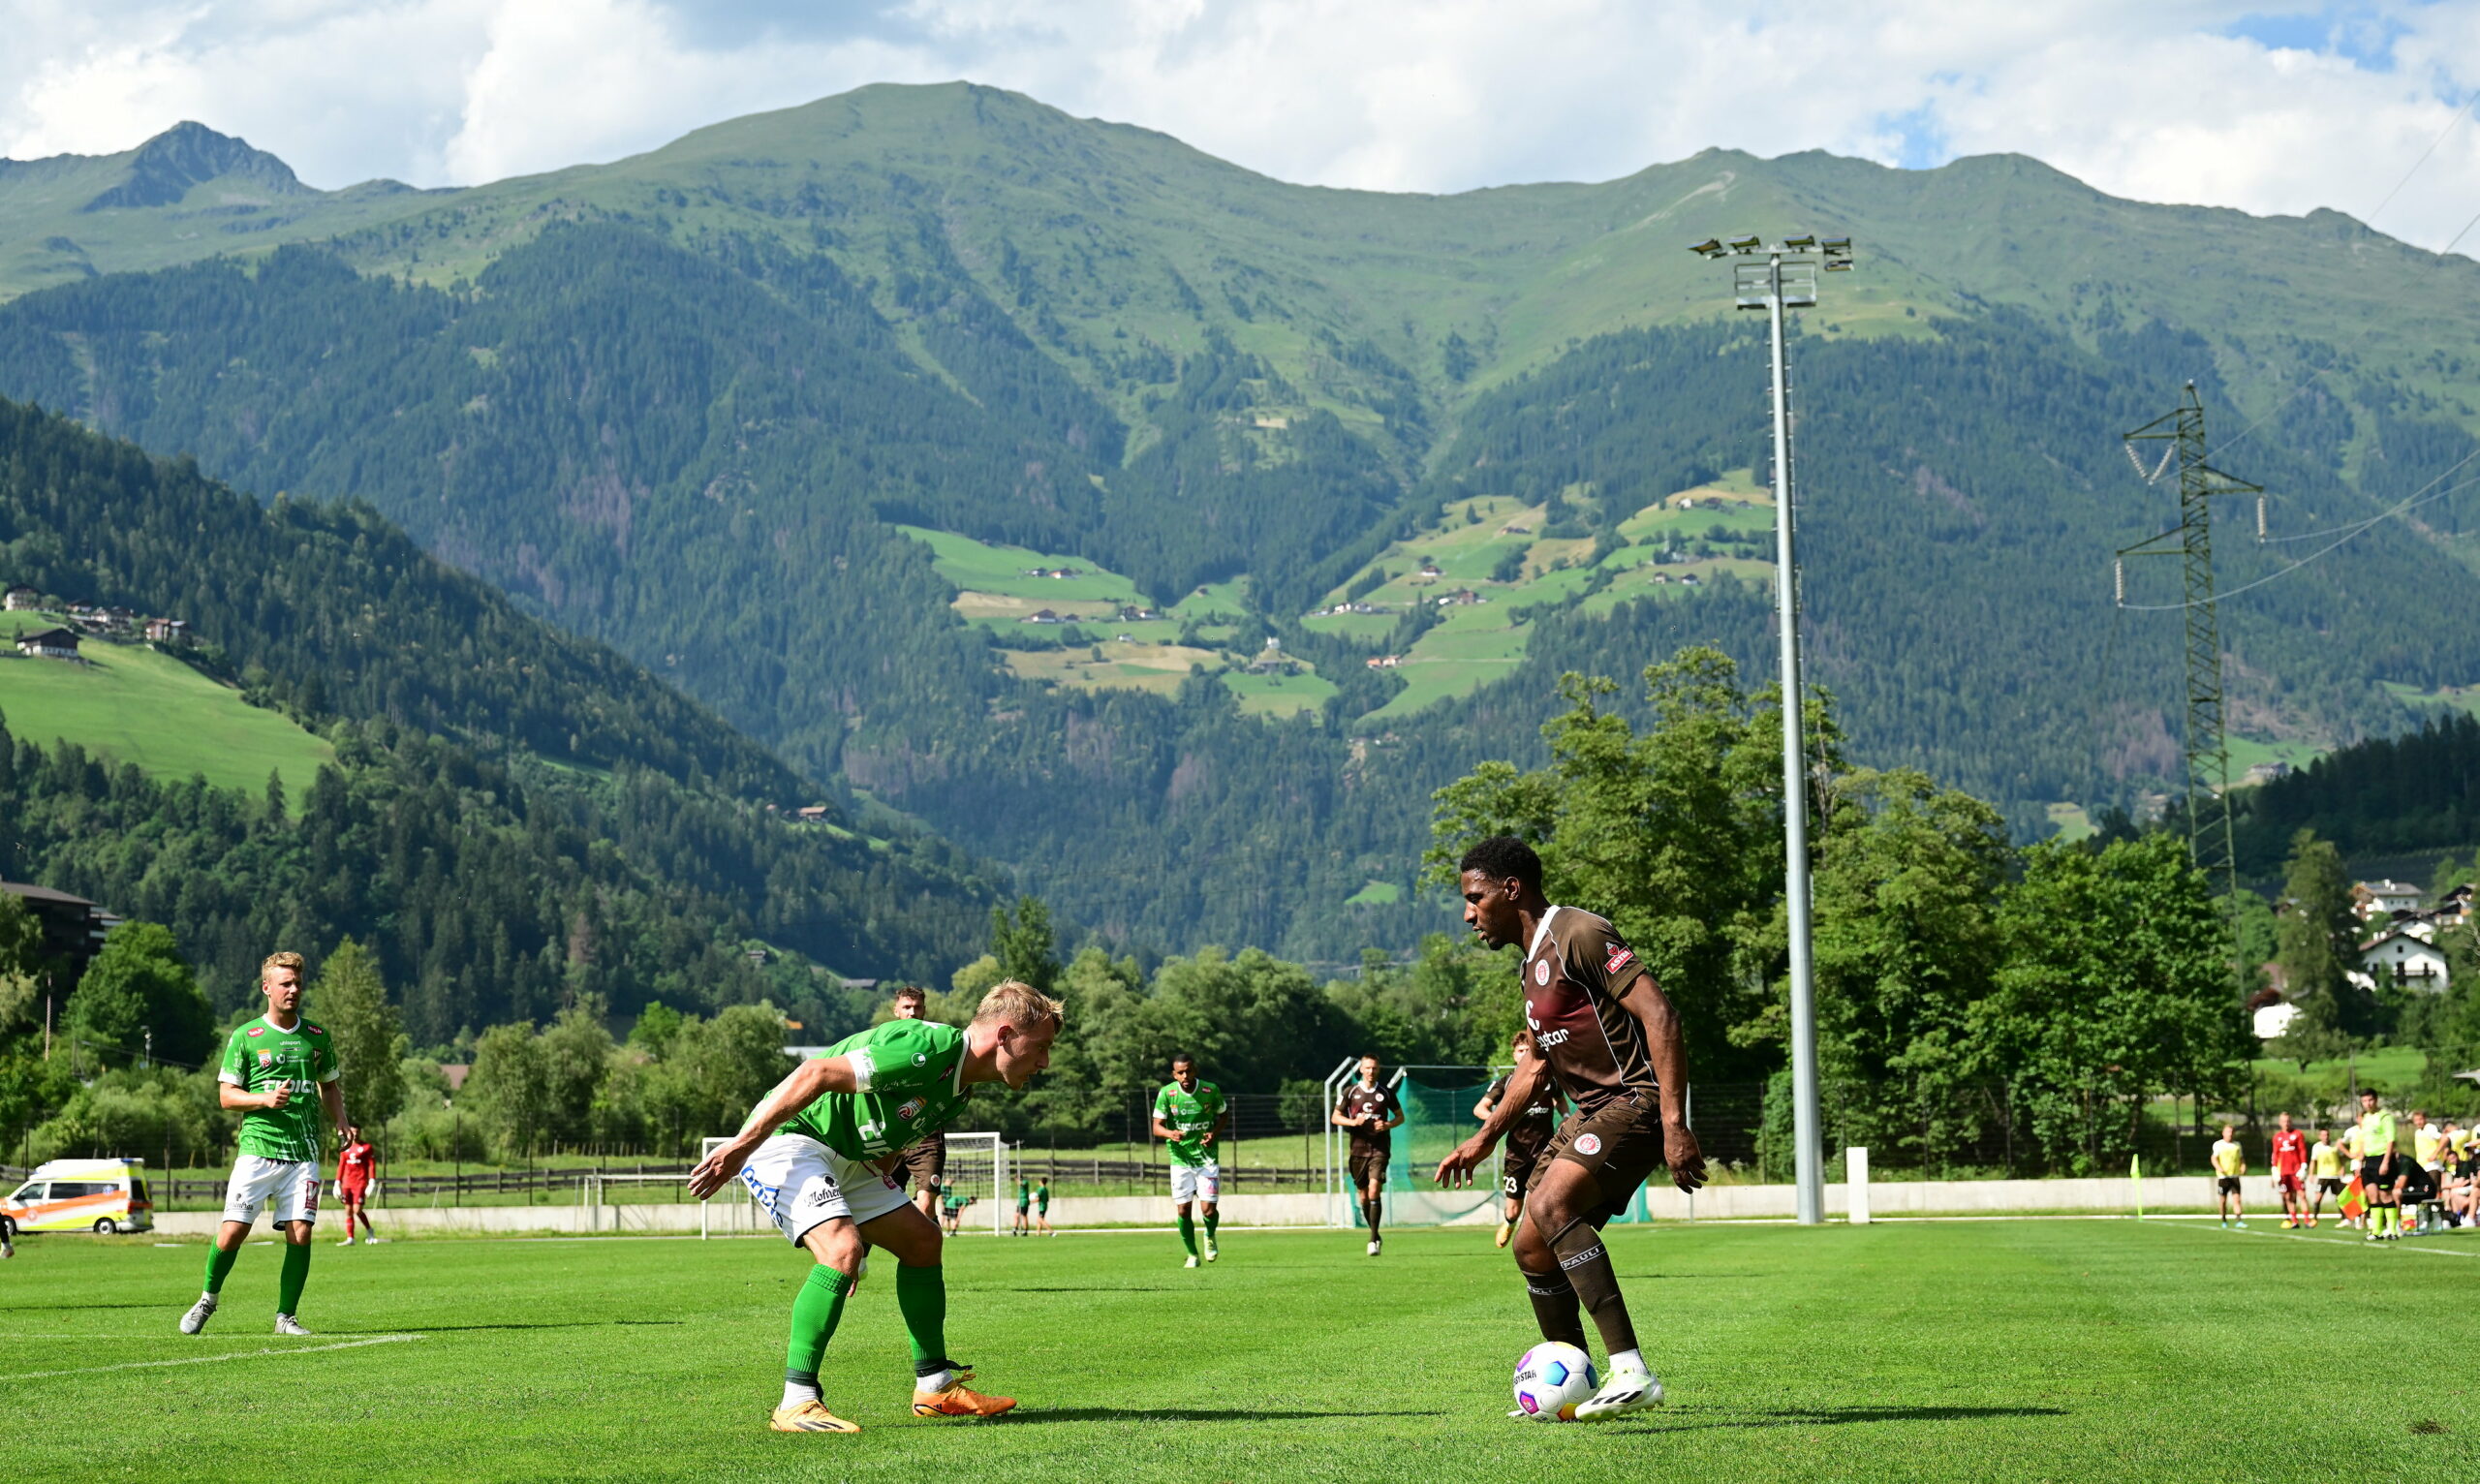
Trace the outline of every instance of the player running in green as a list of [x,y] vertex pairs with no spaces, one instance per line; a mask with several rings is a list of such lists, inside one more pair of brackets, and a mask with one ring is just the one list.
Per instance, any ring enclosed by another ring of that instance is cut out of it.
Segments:
[[1160,1090],[1154,1104],[1153,1131],[1168,1148],[1171,1190],[1181,1239],[1188,1253],[1185,1267],[1196,1268],[1199,1261],[1196,1228],[1191,1210],[1193,1201],[1199,1209],[1204,1224],[1203,1259],[1211,1263],[1220,1257],[1216,1237],[1218,1221],[1219,1165],[1215,1153],[1218,1130],[1227,1114],[1224,1099],[1216,1085],[1199,1079],[1193,1057],[1181,1052],[1171,1062],[1172,1080]]
[[280,951],[263,961],[261,985],[267,1012],[232,1032],[218,1075],[220,1106],[244,1111],[222,1221],[207,1255],[202,1293],[178,1322],[181,1334],[198,1334],[217,1311],[221,1289],[263,1205],[286,1239],[273,1331],[279,1335],[307,1336],[295,1316],[309,1267],[322,1178],[324,1129],[319,1114],[340,1130],[347,1127],[336,1056],[328,1033],[300,1015],[302,955]]
[[819,1369],[868,1247],[884,1248],[898,1259],[895,1291],[915,1362],[913,1412],[919,1416],[995,1416],[1016,1404],[966,1388],[974,1371],[947,1356],[945,1330],[946,1304],[940,1231],[889,1175],[903,1150],[963,1111],[976,1085],[996,1082],[1019,1090],[1046,1066],[1063,1019],[1061,1004],[1012,979],[991,989],[964,1030],[925,1020],[892,1020],[848,1037],[794,1070],[753,1109],[739,1133],[702,1159],[689,1177],[693,1195],[706,1200],[737,1174],[788,1239],[817,1259],[792,1307],[783,1397],[769,1423],[774,1431],[857,1433],[858,1426],[828,1411],[820,1393]]

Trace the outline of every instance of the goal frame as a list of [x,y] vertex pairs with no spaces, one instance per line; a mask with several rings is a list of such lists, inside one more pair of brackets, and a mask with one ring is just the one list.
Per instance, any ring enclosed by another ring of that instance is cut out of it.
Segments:
[[[990,1233],[995,1236],[1005,1235],[1008,1229],[1008,1215],[1011,1208],[1004,1197],[1007,1190],[1011,1152],[1003,1135],[992,1131],[960,1132],[948,1131],[945,1135],[951,1158],[959,1143],[976,1146],[987,1144],[990,1150],[991,1172],[990,1208]],[[957,1234],[962,1235],[967,1227],[960,1221]],[[943,1187],[948,1183],[943,1174]]]

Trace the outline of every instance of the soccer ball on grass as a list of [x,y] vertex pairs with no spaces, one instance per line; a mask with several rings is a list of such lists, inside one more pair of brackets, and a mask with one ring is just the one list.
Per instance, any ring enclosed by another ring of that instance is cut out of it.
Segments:
[[1575,1406],[1591,1398],[1598,1388],[1598,1376],[1587,1352],[1571,1345],[1547,1341],[1527,1351],[1518,1361],[1513,1376],[1513,1396],[1521,1414],[1535,1421],[1573,1421]]

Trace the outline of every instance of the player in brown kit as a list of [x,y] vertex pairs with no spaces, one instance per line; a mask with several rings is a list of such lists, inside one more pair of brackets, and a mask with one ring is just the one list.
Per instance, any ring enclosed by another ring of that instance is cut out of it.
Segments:
[[[901,1182],[910,1182],[914,1188],[913,1204],[926,1217],[938,1220],[946,1151],[945,1130],[933,1133],[904,1150],[892,1174]],[[918,986],[906,985],[896,990],[892,1003],[893,1019],[922,1020],[926,995]]]
[[[1502,1185],[1504,1207],[1494,1244],[1502,1249],[1508,1244],[1521,1219],[1524,1190],[1542,1151],[1550,1139],[1565,1105],[1554,1078],[1541,1078],[1534,1101],[1522,1108],[1506,1130]],[[1494,1080],[1474,1107],[1472,1116],[1486,1123],[1506,1094],[1513,1071]],[[1510,1049],[1517,1067],[1535,1056],[1530,1031],[1519,1029],[1510,1038]]]
[[1390,1131],[1403,1123],[1405,1115],[1393,1094],[1380,1080],[1380,1064],[1373,1054],[1360,1057],[1356,1081],[1346,1084],[1329,1122],[1348,1130],[1349,1137],[1349,1172],[1369,1235],[1368,1255],[1380,1255],[1382,1200],[1391,1154]]
[[1701,1150],[1685,1121],[1685,1041],[1674,1006],[1605,918],[1550,903],[1542,892],[1540,859],[1524,842],[1501,835],[1472,846],[1458,865],[1466,920],[1487,947],[1522,944],[1526,1022],[1539,1056],[1521,1063],[1483,1128],[1441,1161],[1436,1176],[1442,1186],[1463,1187],[1536,1094],[1543,1078],[1553,1079],[1575,1106],[1558,1128],[1531,1175],[1514,1250],[1543,1339],[1584,1346],[1580,1309],[1591,1314],[1607,1351],[1606,1380],[1594,1397],[1576,1407],[1579,1421],[1656,1405],[1664,1393],[1644,1360],[1599,1228],[1626,1207],[1654,1167],[1666,1162],[1679,1189],[1692,1191],[1706,1181]]

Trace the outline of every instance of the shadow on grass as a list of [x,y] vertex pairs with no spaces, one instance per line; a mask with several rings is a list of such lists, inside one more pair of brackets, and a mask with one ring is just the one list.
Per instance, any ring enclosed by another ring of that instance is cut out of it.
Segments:
[[1911,1407],[1879,1406],[1876,1407],[1793,1408],[1741,1413],[1734,1417],[1696,1418],[1688,1408],[1653,1412],[1616,1422],[1621,1430],[1650,1432],[1813,1427],[1882,1422],[1941,1422],[2069,1415],[2065,1409],[2052,1407],[1977,1407],[1933,1406]]
[[1110,1284],[1075,1285],[1025,1285],[969,1286],[948,1284],[948,1292],[1038,1293],[1127,1293],[1192,1292],[1196,1290],[1188,1285],[1128,1285]]
[[1094,1407],[1045,1408],[1033,1412],[1019,1411],[1005,1420],[1011,1426],[1057,1422],[1255,1422],[1270,1420],[1307,1420],[1364,1417],[1431,1417],[1444,1415],[1435,1410],[1375,1411],[1362,1408],[1316,1411],[1257,1408],[1128,1407]]
[[507,1331],[636,1326],[675,1326],[688,1322],[680,1320],[608,1319],[604,1320],[512,1322],[463,1324],[404,1324],[365,1330],[321,1329],[320,1335],[360,1335]]

